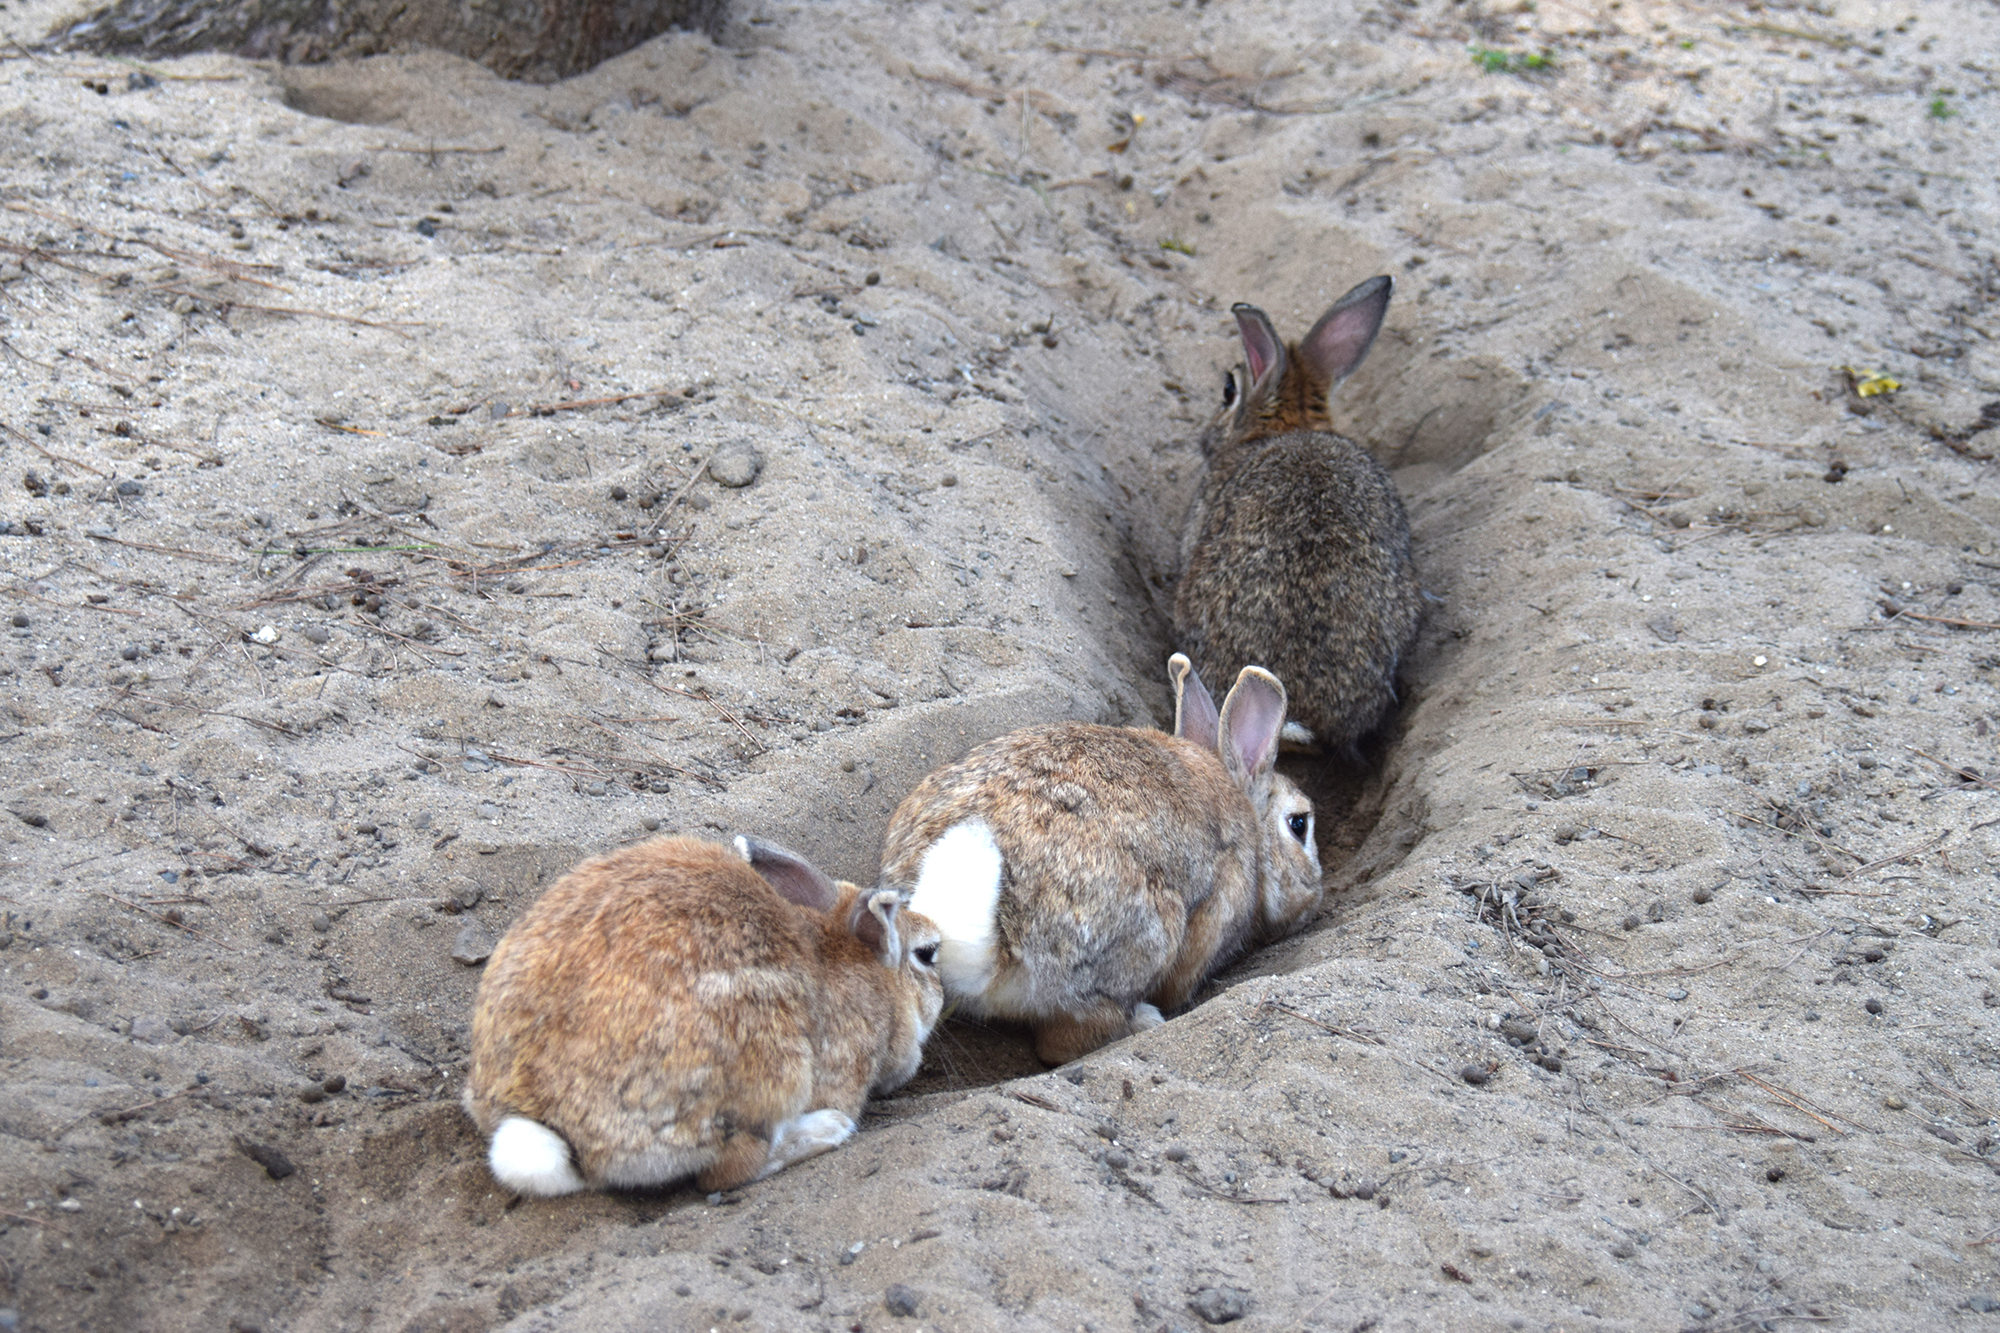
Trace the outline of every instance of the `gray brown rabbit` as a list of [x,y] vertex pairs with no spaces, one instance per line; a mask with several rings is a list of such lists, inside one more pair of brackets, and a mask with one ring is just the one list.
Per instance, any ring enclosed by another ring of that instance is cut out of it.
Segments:
[[1290,932],[1322,899],[1311,803],[1273,768],[1285,715],[1285,687],[1265,670],[1245,668],[1219,710],[1184,656],[1169,663],[1177,697],[1176,734],[1071,722],[1029,727],[992,740],[925,778],[893,813],[884,848],[880,887],[909,893],[913,910],[936,922],[942,938],[938,961],[948,997],[960,1012],[1030,1024],[1041,1060],[1056,1065],[1162,1021],[1161,1012],[1185,1005],[1205,979],[1247,947]]
[[491,955],[476,1000],[465,1108],[490,1139],[489,1164],[498,1181],[520,1194],[550,1196],[587,1188],[658,1186],[692,1175],[703,1190],[726,1190],[836,1146],[852,1134],[868,1094],[898,1087],[914,1074],[943,1003],[936,963],[939,933],[896,893],[833,882],[803,859],[772,845],[739,836],[731,848],[690,837],[669,836],[584,862],[551,887],[510,930]]
[[1332,306],[1305,337],[1287,347],[1262,311],[1244,303],[1233,307],[1243,342],[1247,375],[1239,397],[1233,375],[1226,383],[1223,413],[1203,441],[1205,470],[1183,531],[1181,575],[1172,609],[1177,642],[1202,672],[1221,679],[1249,664],[1264,666],[1289,684],[1292,718],[1285,740],[1315,749],[1349,749],[1378,726],[1396,698],[1396,672],[1414,641],[1423,610],[1404,507],[1392,480],[1364,447],[1330,430],[1328,396],[1364,359],[1386,314],[1393,282],[1381,275],[1358,285]]

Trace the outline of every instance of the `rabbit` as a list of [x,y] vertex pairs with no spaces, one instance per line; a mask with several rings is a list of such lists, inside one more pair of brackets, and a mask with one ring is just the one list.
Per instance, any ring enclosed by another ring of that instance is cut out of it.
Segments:
[[1185,522],[1172,617],[1177,644],[1201,671],[1217,677],[1254,662],[1289,683],[1293,716],[1284,739],[1290,748],[1356,753],[1359,741],[1375,730],[1396,700],[1396,675],[1416,636],[1423,608],[1403,505],[1392,479],[1363,446],[1331,431],[1327,407],[1330,392],[1362,363],[1382,323],[1392,291],[1392,278],[1379,276],[1359,284],[1333,305],[1304,338],[1287,348],[1262,310],[1244,303],[1233,307],[1245,350],[1247,377],[1239,397],[1233,373],[1225,381],[1224,410],[1202,441],[1205,469]]
[[834,882],[800,856],[742,835],[730,847],[685,836],[660,838],[583,862],[550,888],[507,933],[491,955],[476,998],[465,1109],[491,1141],[489,1164],[495,1179],[520,1195],[557,1196],[588,1188],[656,1187],[692,1175],[703,1190],[720,1191],[763,1178],[847,1140],[869,1094],[896,1088],[914,1076],[944,1000],[936,963],[940,934],[896,893]]
[[935,921],[942,937],[938,966],[954,1011],[1029,1024],[1040,1060],[1056,1066],[1163,1021],[1162,1013],[1183,1006],[1205,979],[1252,944],[1289,933],[1322,899],[1312,804],[1273,767],[1285,714],[1285,688],[1259,667],[1245,667],[1219,710],[1184,655],[1174,654],[1169,667],[1177,697],[1175,733],[1073,722],[1028,727],[986,742],[923,780],[891,815],[879,887],[910,895],[911,909]]

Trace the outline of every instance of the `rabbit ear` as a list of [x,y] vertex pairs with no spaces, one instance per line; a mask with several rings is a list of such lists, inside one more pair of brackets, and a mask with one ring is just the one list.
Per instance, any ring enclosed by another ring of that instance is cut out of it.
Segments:
[[1245,386],[1245,393],[1274,373],[1282,375],[1286,357],[1284,347],[1269,319],[1261,309],[1244,303],[1238,303],[1231,308],[1237,320],[1246,356],[1249,384]]
[[1298,345],[1299,356],[1313,373],[1327,382],[1329,392],[1362,364],[1384,320],[1394,284],[1389,276],[1381,275],[1357,285],[1330,308]]
[[838,891],[832,880],[802,857],[780,846],[739,834],[733,841],[736,850],[782,897],[793,903],[822,912],[830,910],[838,900]]
[[897,890],[879,888],[857,897],[850,919],[850,928],[858,940],[875,952],[881,962],[892,969],[901,966],[902,950],[897,918],[905,900]]
[[1168,661],[1169,674],[1175,690],[1176,709],[1174,734],[1213,750],[1217,745],[1219,714],[1213,699],[1186,655],[1176,652]]
[[1268,774],[1273,768],[1284,723],[1287,698],[1285,688],[1278,678],[1261,668],[1246,665],[1227,696],[1220,712],[1220,755],[1232,778],[1245,787]]

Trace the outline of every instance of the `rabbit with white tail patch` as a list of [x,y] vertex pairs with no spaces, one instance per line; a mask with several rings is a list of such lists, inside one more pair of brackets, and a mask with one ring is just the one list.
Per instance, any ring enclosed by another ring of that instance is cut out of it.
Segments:
[[1177,697],[1176,734],[1072,722],[1030,727],[991,740],[923,780],[890,818],[880,886],[910,894],[911,908],[938,923],[939,964],[948,997],[960,1012],[1029,1024],[1042,1061],[1057,1065],[1162,1021],[1161,1012],[1185,1005],[1203,981],[1249,946],[1290,932],[1322,899],[1311,803],[1273,768],[1286,709],[1285,686],[1261,668],[1245,668],[1219,710],[1184,656],[1169,663]]
[[465,1108],[491,1140],[489,1162],[496,1179],[519,1194],[553,1196],[588,1188],[656,1186],[691,1176],[704,1190],[721,1190],[765,1177],[848,1139],[869,1093],[891,1090],[912,1078],[942,1007],[937,931],[896,893],[837,883],[785,849],[740,836],[730,848],[687,836],[654,840],[579,864],[535,903],[495,948],[479,987]]
[[1347,751],[1378,726],[1395,701],[1397,669],[1414,641],[1423,609],[1404,508],[1393,481],[1364,447],[1330,430],[1328,395],[1363,361],[1386,315],[1393,282],[1381,275],[1358,285],[1332,306],[1305,337],[1287,347],[1261,309],[1235,305],[1248,371],[1239,396],[1233,374],[1226,383],[1223,413],[1204,439],[1205,470],[1184,528],[1181,575],[1172,608],[1176,640],[1200,670],[1218,677],[1252,663],[1276,672],[1293,690],[1287,744]]

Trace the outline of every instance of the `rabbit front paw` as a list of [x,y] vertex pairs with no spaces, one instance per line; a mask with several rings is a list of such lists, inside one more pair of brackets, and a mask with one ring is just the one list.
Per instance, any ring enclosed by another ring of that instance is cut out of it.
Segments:
[[778,1126],[772,1136],[768,1159],[755,1179],[764,1179],[788,1166],[837,1147],[854,1134],[856,1126],[852,1118],[837,1109],[823,1108],[797,1117]]

